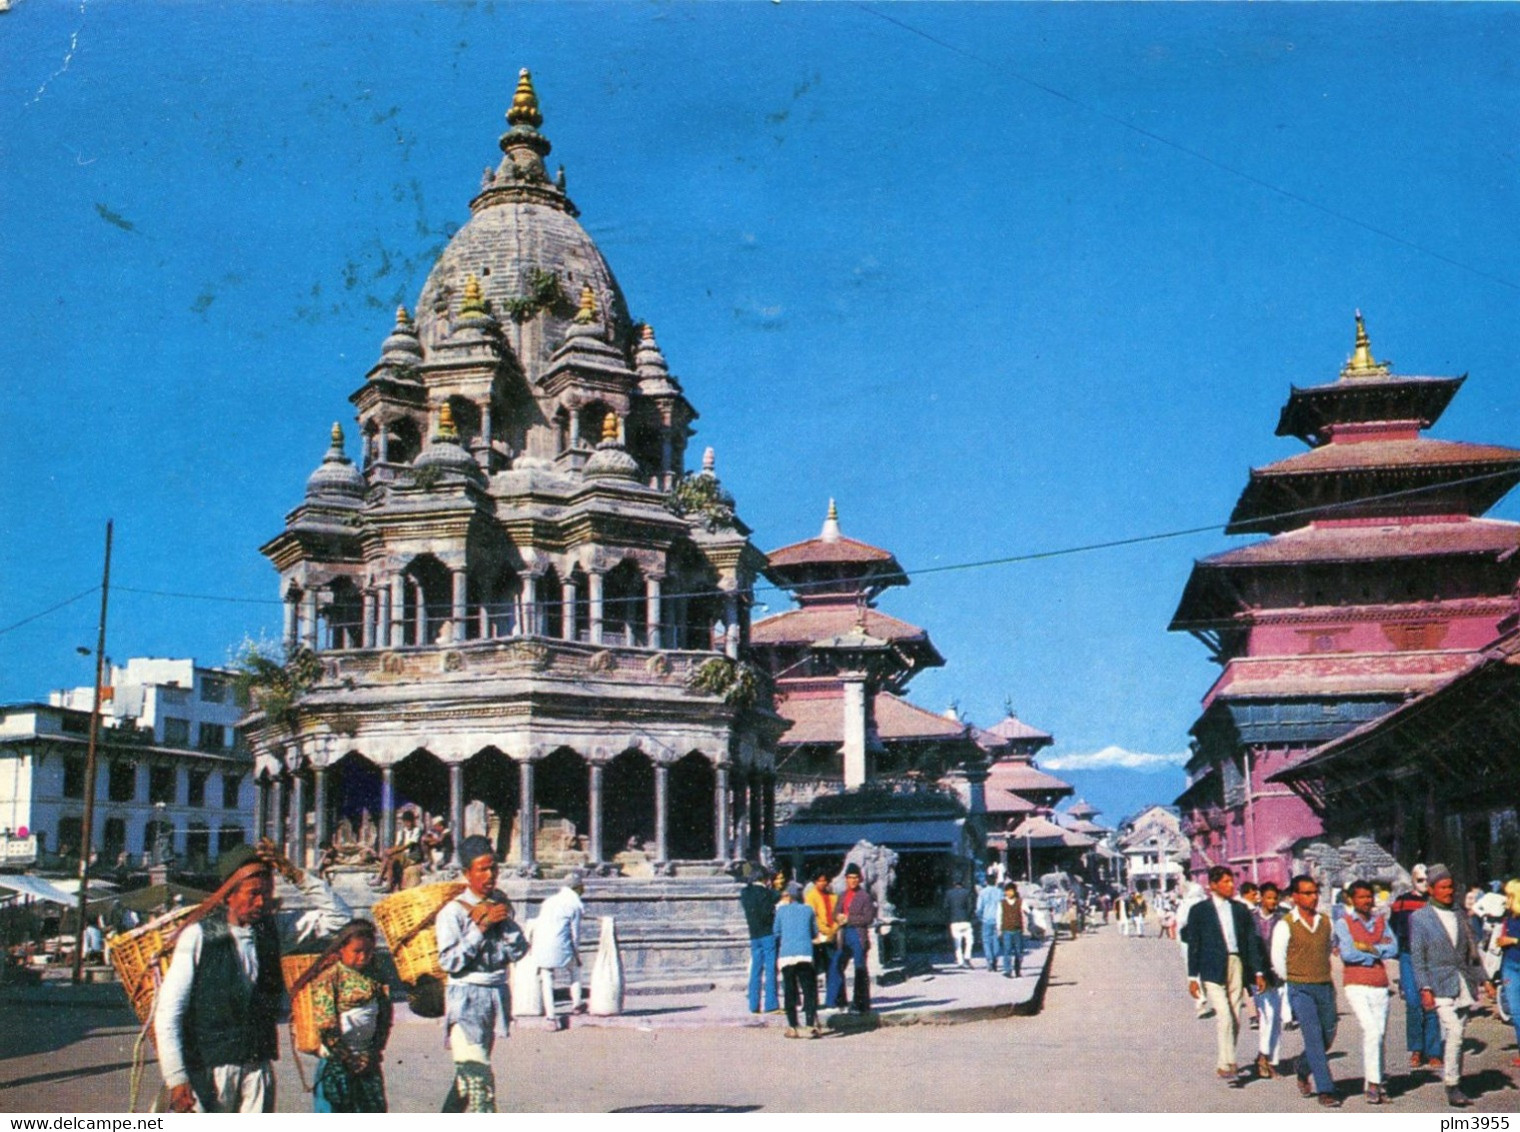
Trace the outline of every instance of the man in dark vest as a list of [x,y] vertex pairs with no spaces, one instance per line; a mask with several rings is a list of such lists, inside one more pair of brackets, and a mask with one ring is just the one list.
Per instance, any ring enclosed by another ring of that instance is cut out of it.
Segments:
[[1297,1065],[1297,1083],[1302,1096],[1309,1097],[1318,1092],[1318,1103],[1324,1107],[1338,1107],[1341,1103],[1335,1092],[1335,1084],[1328,1067],[1327,1054],[1335,1039],[1337,1013],[1331,971],[1332,929],[1329,917],[1318,912],[1319,885],[1311,875],[1298,875],[1291,882],[1292,911],[1274,927],[1271,946],[1271,964],[1279,979],[1287,984],[1291,1011],[1300,1026],[1305,1050]]
[[[318,876],[301,873],[285,860],[246,846],[223,859],[221,873],[226,894],[224,903],[181,931],[156,1006],[155,1033],[161,1069],[173,1112],[273,1112],[276,1099],[272,1063],[278,1052],[278,1023],[285,991],[280,965],[282,932],[293,935],[299,926],[319,937],[332,935],[352,917],[350,911]],[[298,920],[273,914],[275,864],[317,907]]]

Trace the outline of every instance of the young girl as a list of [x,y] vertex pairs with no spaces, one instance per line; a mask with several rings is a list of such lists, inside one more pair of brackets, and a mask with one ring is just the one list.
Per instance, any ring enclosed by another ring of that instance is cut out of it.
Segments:
[[313,1111],[320,1113],[367,1113],[388,1111],[381,1062],[393,1019],[388,987],[371,967],[376,947],[375,924],[356,918],[340,931],[330,948],[336,951],[336,960],[312,981],[311,989],[315,1023],[323,1046],[314,1084]]

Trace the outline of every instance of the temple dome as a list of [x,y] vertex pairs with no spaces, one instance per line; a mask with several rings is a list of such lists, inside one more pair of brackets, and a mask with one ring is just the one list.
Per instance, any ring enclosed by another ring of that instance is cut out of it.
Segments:
[[[434,265],[418,298],[415,327],[425,347],[431,348],[448,337],[460,307],[467,276],[478,276],[485,298],[530,381],[543,373],[554,350],[564,341],[576,311],[576,296],[589,285],[603,314],[606,339],[621,346],[629,340],[631,325],[621,289],[597,246],[578,221],[561,182],[547,180],[541,159],[550,149],[549,143],[535,128],[540,118],[529,78],[524,71],[508,121],[511,128],[500,138],[504,159],[471,203],[472,218],[455,234]],[[546,303],[546,282],[552,276],[558,295]]]
[[331,433],[331,444],[321,463],[308,478],[305,491],[307,498],[362,498],[366,490],[366,483],[363,475],[347,456],[344,450],[344,436],[340,425],[334,422]]

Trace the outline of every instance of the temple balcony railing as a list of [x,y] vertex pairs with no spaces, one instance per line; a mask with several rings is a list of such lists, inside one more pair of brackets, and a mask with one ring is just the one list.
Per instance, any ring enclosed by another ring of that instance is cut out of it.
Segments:
[[560,676],[616,679],[620,682],[684,686],[698,667],[723,653],[713,650],[656,649],[604,641],[598,644],[552,637],[523,635],[417,646],[329,650],[317,654],[323,669],[323,684],[352,682],[366,684],[424,680],[551,674]]

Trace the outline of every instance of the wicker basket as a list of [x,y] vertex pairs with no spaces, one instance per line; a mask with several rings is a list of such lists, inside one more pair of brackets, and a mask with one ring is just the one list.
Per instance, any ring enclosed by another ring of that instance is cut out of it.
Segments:
[[157,984],[168,968],[173,954],[172,940],[177,933],[177,925],[194,911],[193,906],[176,910],[128,932],[110,937],[109,946],[112,965],[139,1021],[146,1024],[153,1006]]
[[[290,1022],[295,1047],[299,1052],[315,1055],[320,1053],[320,1037],[315,1021],[312,994],[315,979],[291,997]],[[322,957],[320,952],[283,956],[281,960],[282,973],[287,989],[293,987],[299,978]]]
[[443,882],[400,891],[377,902],[370,912],[387,940],[397,972],[403,982],[412,985],[424,976],[430,976],[441,982],[447,978],[439,963],[436,933],[433,922],[440,910],[466,888],[459,882]]

